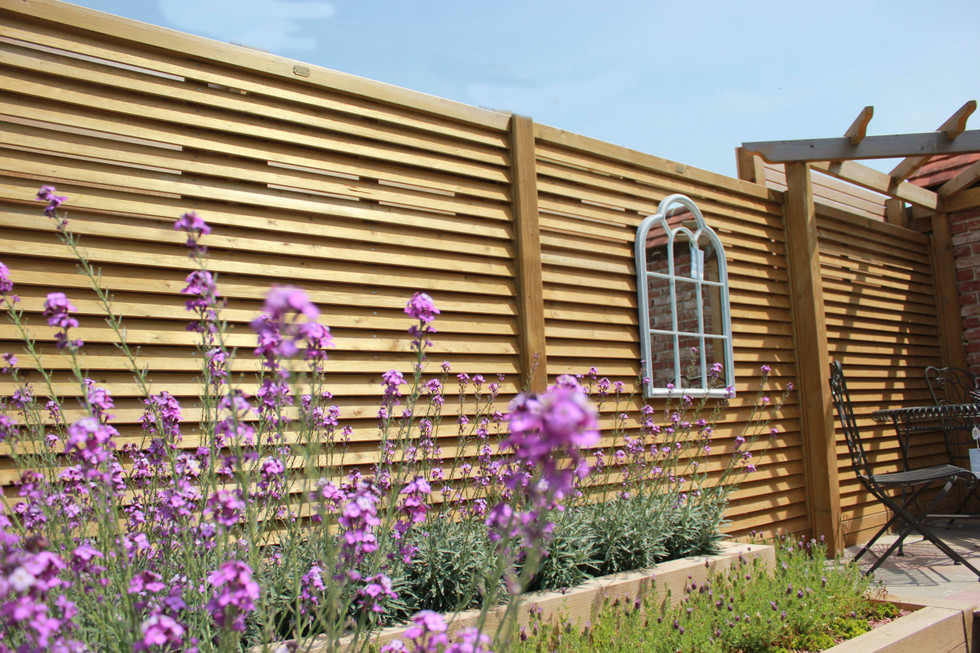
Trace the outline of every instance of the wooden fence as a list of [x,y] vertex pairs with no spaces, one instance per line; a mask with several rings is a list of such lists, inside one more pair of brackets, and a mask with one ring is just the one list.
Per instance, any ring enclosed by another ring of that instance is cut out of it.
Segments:
[[[538,381],[592,368],[631,387],[640,367],[632,244],[637,225],[666,195],[683,192],[695,200],[727,248],[738,395],[717,438],[713,466],[722,466],[754,403],[760,365],[769,364],[777,385],[801,381],[798,284],[805,270],[790,261],[785,192],[678,164],[503,114],[475,108],[48,0],[0,0],[0,260],[7,264],[60,393],[77,393],[39,313],[46,293],[65,289],[79,310],[82,364],[117,397],[116,422],[136,432],[142,406],[89,290],[32,198],[42,182],[69,196],[70,221],[108,288],[157,390],[176,394],[193,420],[198,365],[180,291],[192,266],[172,222],[184,211],[197,210],[215,228],[207,241],[233,329],[230,345],[254,347],[247,324],[258,312],[269,285],[283,281],[303,286],[320,308],[337,341],[329,360],[330,385],[346,423],[354,427],[354,461],[372,461],[381,372],[412,366],[403,305],[414,290],[427,291],[442,310],[431,365],[449,359],[455,373],[503,375],[502,400],[514,395],[536,359]],[[943,358],[930,293],[933,286],[927,237],[876,221],[865,197],[860,209],[825,207],[819,212],[819,261],[826,302],[827,348],[853,368],[862,415],[876,406],[923,399],[920,368]],[[728,530],[733,534],[820,531],[813,497],[827,488],[813,464],[819,454],[802,437],[800,405],[793,397],[775,417],[780,433],[765,460],[733,496]],[[845,471],[834,528],[856,533],[882,520]],[[15,330],[0,325],[0,350],[16,347]],[[8,487],[15,477],[9,461],[0,460],[0,483]],[[0,391],[9,396],[13,386],[0,376]],[[841,470],[849,465],[838,446]]]

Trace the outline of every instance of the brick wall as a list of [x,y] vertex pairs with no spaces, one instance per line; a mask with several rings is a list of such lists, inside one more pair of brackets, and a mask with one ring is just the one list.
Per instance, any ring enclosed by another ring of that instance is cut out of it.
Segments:
[[[678,278],[675,285],[678,331],[698,333],[698,297],[695,282],[683,280],[692,278],[690,241],[680,235],[674,243],[674,273]],[[672,336],[653,334],[651,338],[651,377],[656,387],[663,387],[674,381],[674,352]],[[654,278],[648,280],[648,296],[650,307],[650,329],[673,330],[670,288],[667,279]],[[669,272],[666,236],[661,227],[653,228],[647,238],[647,271],[664,274]],[[720,334],[721,330],[717,291],[703,286],[701,304],[706,333]],[[690,383],[700,386],[700,370],[694,371],[687,368],[697,359],[688,353],[702,345],[698,338],[680,337],[679,350],[682,357],[681,376],[694,375]],[[706,279],[718,281],[717,257],[709,254],[704,262]],[[724,362],[723,354],[717,350],[720,346],[708,340],[708,366],[717,361]],[[670,227],[676,229],[689,212],[669,218]]]
[[980,207],[948,214],[952,237],[957,279],[963,323],[964,343],[968,366],[972,373],[980,375]]

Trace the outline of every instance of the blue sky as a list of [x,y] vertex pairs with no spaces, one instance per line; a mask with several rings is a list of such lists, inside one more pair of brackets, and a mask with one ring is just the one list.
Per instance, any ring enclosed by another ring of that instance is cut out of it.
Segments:
[[[745,141],[841,136],[865,105],[876,106],[868,134],[932,131],[966,101],[980,97],[980,2],[864,1],[837,2],[661,1],[366,0],[77,0],[76,4],[209,38],[254,46],[280,55],[470,104],[528,115],[540,122],[691,165],[735,176],[734,148]],[[980,128],[980,115],[968,126]]]

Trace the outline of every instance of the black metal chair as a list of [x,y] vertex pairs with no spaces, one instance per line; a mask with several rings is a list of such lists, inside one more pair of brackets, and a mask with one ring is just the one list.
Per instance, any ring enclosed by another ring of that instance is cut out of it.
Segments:
[[[980,385],[978,377],[963,369],[954,367],[939,367],[931,366],[926,368],[925,375],[932,398],[937,406],[978,403],[977,399],[980,394]],[[942,414],[939,418],[939,427],[944,432],[946,446],[950,461],[954,465],[970,468],[970,464],[968,451],[971,446],[975,446],[972,433],[977,420],[969,417],[958,417]]]
[[[889,509],[892,515],[888,521],[855,556],[854,560],[858,560],[890,528],[898,522],[902,523],[902,529],[898,537],[866,573],[871,574],[901,545],[907,535],[915,530],[932,543],[957,564],[963,564],[980,578],[980,571],[938,537],[925,521],[930,512],[947,495],[958,480],[973,488],[978,480],[969,470],[950,464],[937,465],[908,471],[889,473],[874,473],[866,452],[854,415],[843,371],[839,360],[831,363],[830,384],[835,408],[844,432],[848,448],[856,475],[868,492]],[[913,510],[923,492],[941,483],[943,486],[924,511]],[[895,497],[889,493],[901,489],[901,497]]]

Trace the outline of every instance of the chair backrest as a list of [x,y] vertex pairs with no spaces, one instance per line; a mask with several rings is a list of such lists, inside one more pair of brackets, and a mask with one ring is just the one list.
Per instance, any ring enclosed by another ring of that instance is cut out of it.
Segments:
[[930,366],[926,368],[925,375],[932,397],[936,405],[975,403],[974,396],[979,389],[978,383],[978,377],[963,369],[954,367],[942,367]]
[[863,480],[870,480],[872,476],[871,468],[862,443],[861,435],[854,416],[849,393],[840,361],[831,362],[830,379],[830,384],[833,400],[838,418],[844,431],[847,444],[855,472]]
[[[961,368],[928,366],[925,375],[930,392],[936,405],[976,403],[976,395],[980,389],[980,378]],[[975,445],[972,436],[972,430],[976,422],[973,418],[943,417],[938,420],[944,435],[948,454],[952,463],[969,468],[969,448]]]

